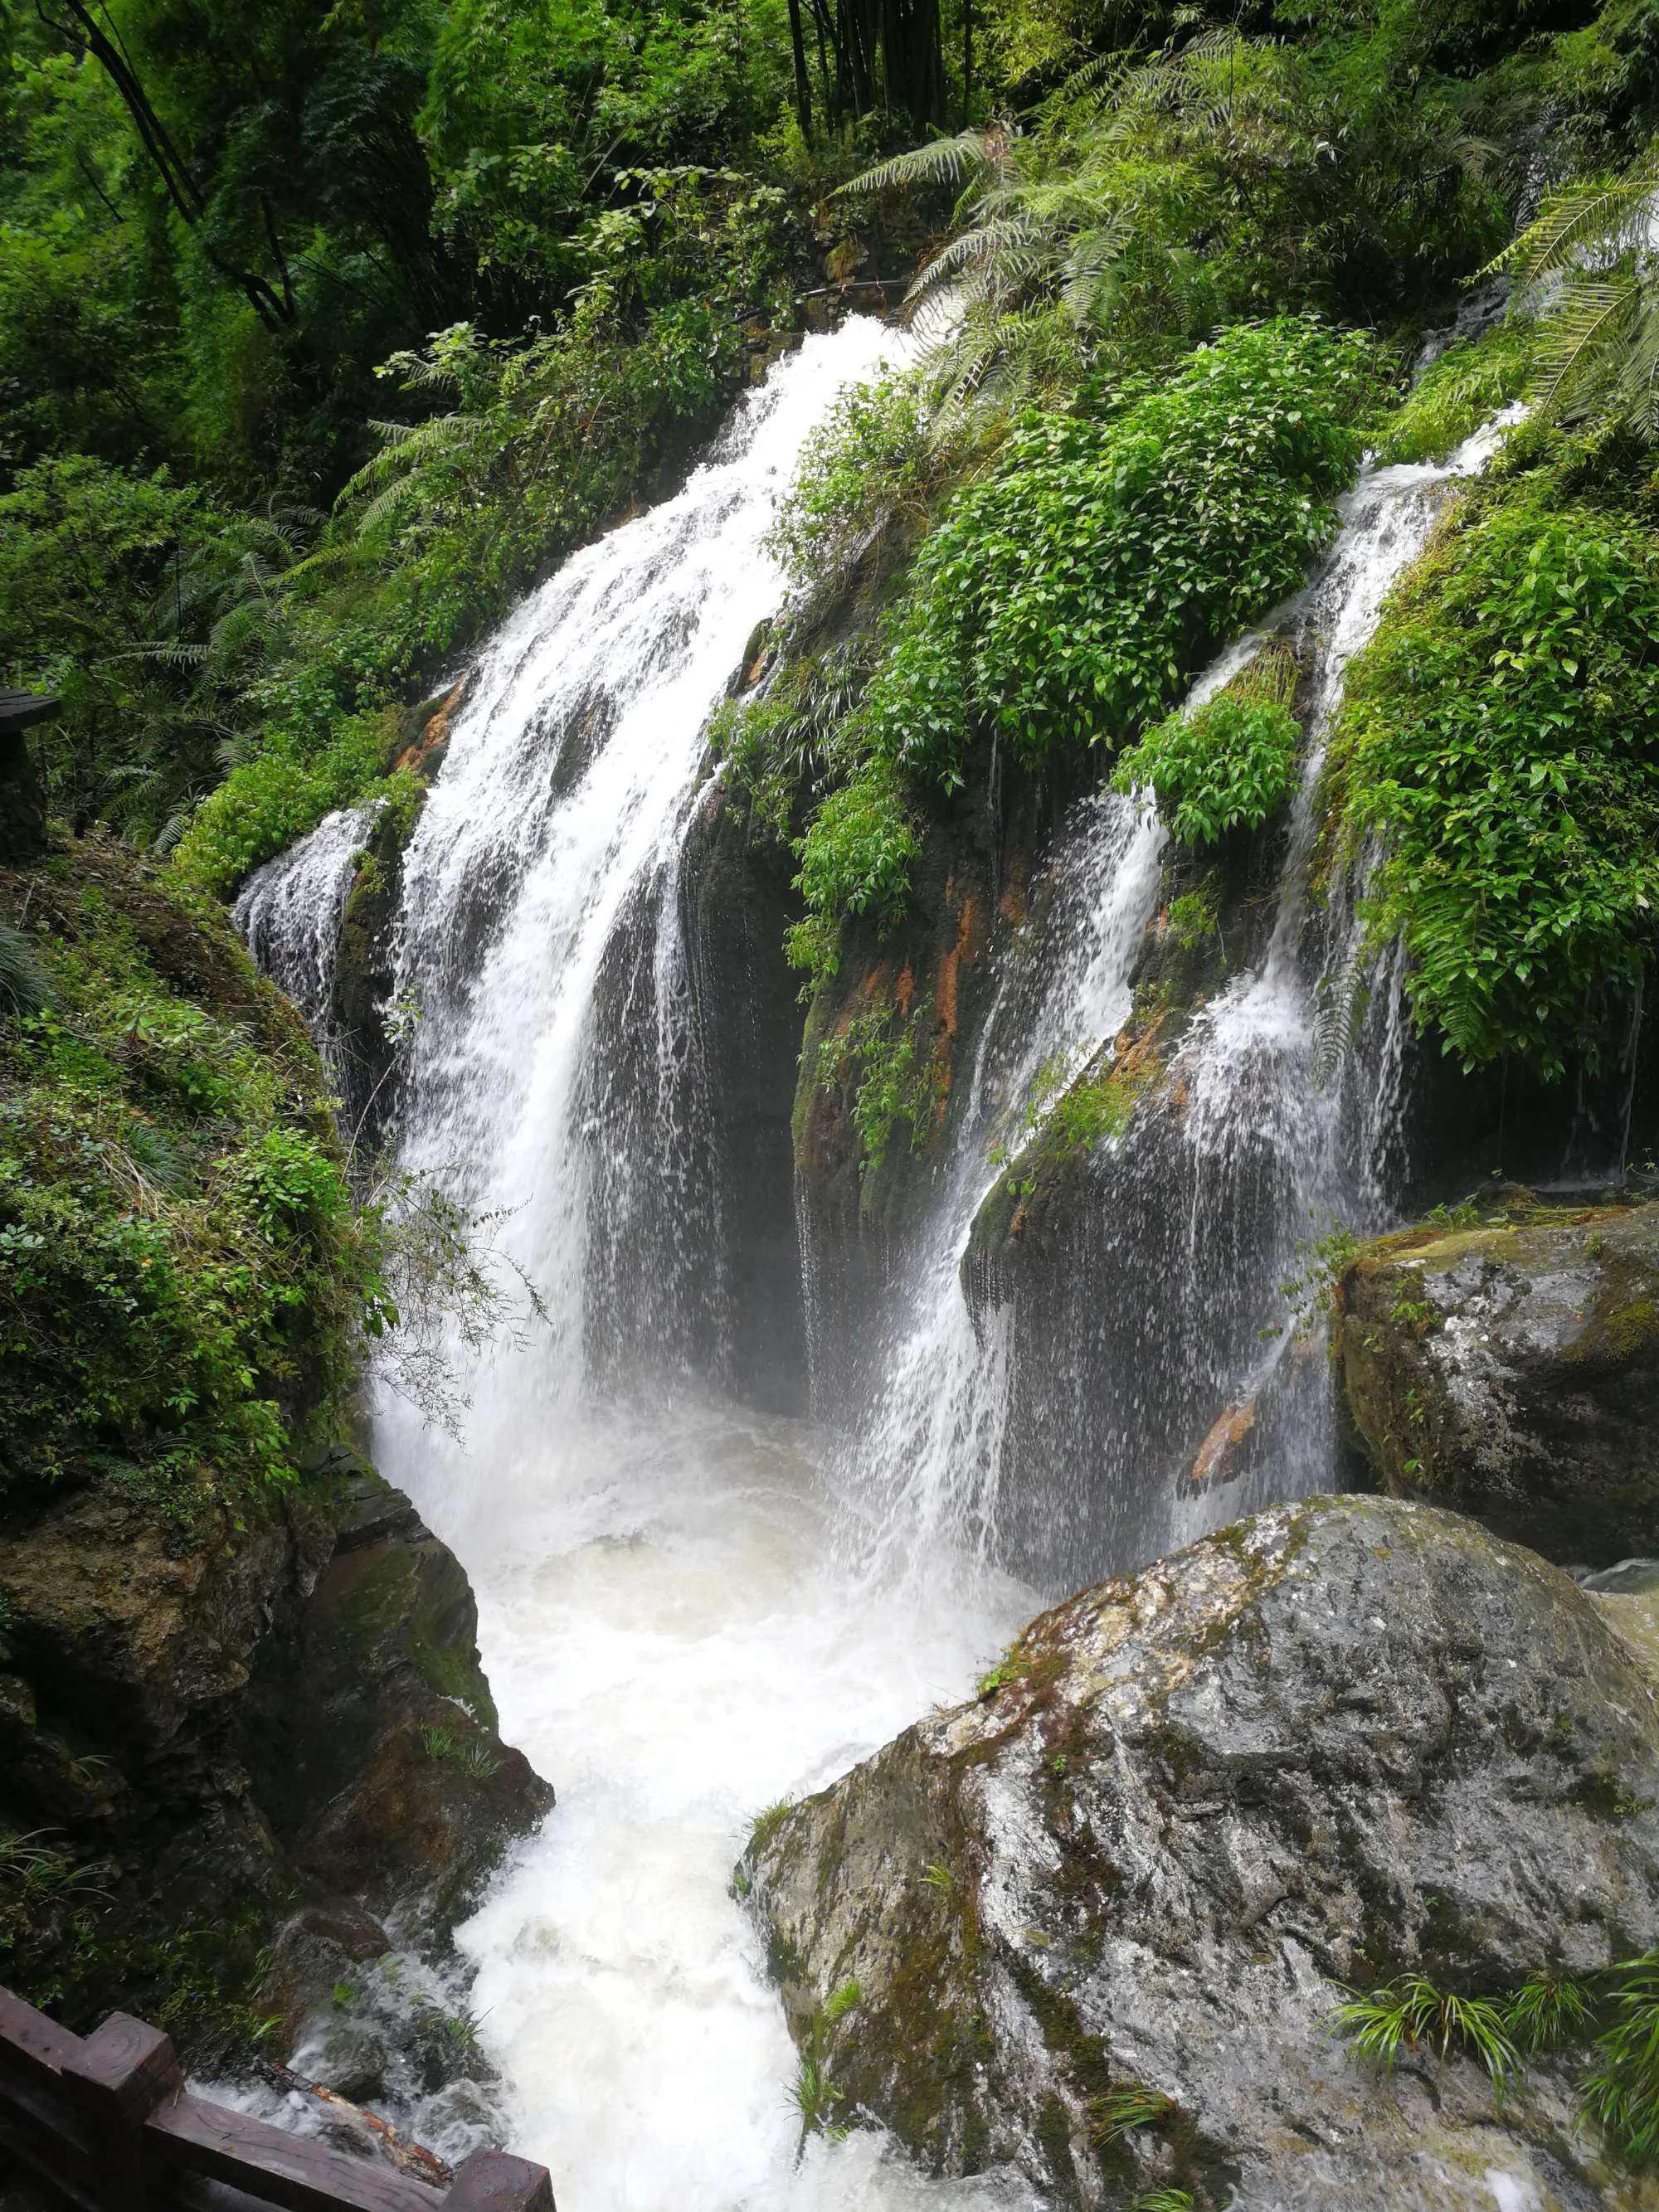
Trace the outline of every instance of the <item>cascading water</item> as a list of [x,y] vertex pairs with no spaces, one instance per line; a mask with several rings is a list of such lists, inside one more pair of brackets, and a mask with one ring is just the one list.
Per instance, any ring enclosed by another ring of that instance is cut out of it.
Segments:
[[[1079,1580],[1181,1529],[1164,1472],[1196,1409],[1226,1403],[1261,1356],[1252,1333],[1310,1206],[1383,1204],[1384,1063],[1401,1048],[1397,992],[1376,993],[1352,1072],[1322,1093],[1311,1083],[1316,976],[1339,974],[1354,943],[1351,899],[1334,928],[1309,911],[1314,782],[1343,666],[1429,526],[1439,485],[1481,458],[1364,478],[1321,577],[1284,615],[1318,671],[1310,757],[1267,951],[1193,1026],[1161,1112],[1106,1147],[1109,1279],[1061,1287],[1072,1311],[1039,1352],[1019,1299],[963,1297],[963,1257],[985,1203],[1043,1097],[1094,1060],[1124,1023],[1164,879],[1168,841],[1150,805],[1107,795],[1080,806],[999,967],[922,1251],[867,1421],[828,1451],[809,1429],[732,1410],[722,1395],[721,1207],[744,1204],[714,1170],[707,1063],[679,892],[710,710],[783,586],[763,544],[778,492],[836,393],[900,349],[890,331],[856,319],[775,368],[680,495],[574,557],[496,635],[453,721],[448,757],[404,859],[394,999],[412,1022],[398,1081],[402,1161],[499,1221],[501,1247],[537,1288],[545,1320],[481,1355],[451,1346],[471,1401],[459,1438],[436,1437],[389,1394],[376,1409],[375,1455],[466,1562],[504,1729],[558,1785],[561,1804],[463,1932],[483,2045],[501,2063],[509,2136],[553,2168],[563,2206],[726,2212],[1024,2201],[1007,2183],[927,2184],[868,2134],[805,2146],[785,2094],[795,2057],[727,1877],[751,1815],[830,1778],[971,1674],[1039,1602],[1000,1568],[1010,1551]],[[366,818],[342,815],[252,880],[237,911],[258,956],[326,1033],[333,948]],[[1212,688],[1243,660],[1249,641],[1210,672]]]
[[342,921],[360,854],[373,828],[373,811],[366,807],[331,812],[307,838],[258,868],[247,880],[235,902],[233,918],[258,964],[301,1011],[330,1071],[338,1076],[348,1042],[338,1036],[331,1013],[332,989]]
[[[1034,1077],[1050,1097],[1110,1041],[1127,1014],[1144,933],[1159,905],[1162,832],[1123,800],[1086,801],[1050,866],[1040,943],[1023,958],[1018,939],[1000,954],[1001,973],[926,1248],[843,1452],[848,1470],[872,1486],[897,1543],[936,1528],[1061,1589],[1150,1557],[1261,1504],[1329,1484],[1335,1462],[1326,1364],[1287,1317],[1280,1287],[1319,1233],[1340,1221],[1362,1231],[1380,1225],[1401,1182],[1397,1109],[1405,1036],[1396,961],[1374,980],[1363,1022],[1321,1069],[1319,1008],[1351,991],[1363,936],[1356,880],[1322,905],[1309,899],[1319,776],[1348,660],[1374,632],[1389,589],[1425,544],[1448,484],[1483,467],[1503,423],[1470,438],[1445,464],[1368,471],[1340,505],[1341,529],[1317,575],[1260,631],[1229,647],[1192,690],[1188,712],[1239,672],[1269,635],[1291,640],[1305,670],[1307,748],[1266,954],[1198,1016],[1151,1109],[1099,1149],[1086,1220],[1035,1297],[993,1280],[971,1312],[964,1275],[975,1218],[1030,1121]],[[1275,1396],[1273,1447],[1251,1482],[1200,1487],[1182,1480],[1212,1426],[1255,1425],[1259,1401]]]
[[[996,1575],[940,1572],[926,1598],[878,1587],[837,1564],[836,1498],[806,1433],[721,1405],[718,1197],[710,1175],[703,1068],[678,893],[682,846],[695,816],[707,718],[784,585],[762,542],[806,435],[846,384],[873,375],[905,343],[873,320],[805,343],[745,400],[718,448],[679,495],[577,556],[498,633],[453,721],[448,757],[404,856],[395,997],[416,1015],[398,1080],[402,1164],[499,1220],[500,1247],[537,1286],[546,1320],[478,1358],[452,1346],[471,1402],[458,1441],[435,1436],[390,1395],[377,1410],[374,1455],[464,1559],[479,1598],[482,1648],[507,1733],[556,1784],[561,1804],[460,1939],[477,1970],[473,2002],[506,2080],[506,2132],[553,2170],[564,2212],[908,2204],[920,2196],[987,2203],[990,2185],[938,2192],[870,2138],[806,2147],[787,2095],[795,2058],[729,1876],[751,1817],[769,1802],[824,1783],[945,1693],[959,1694],[1036,1601]],[[252,927],[286,895],[303,996],[309,931],[321,942],[343,829],[330,824],[249,907]]]

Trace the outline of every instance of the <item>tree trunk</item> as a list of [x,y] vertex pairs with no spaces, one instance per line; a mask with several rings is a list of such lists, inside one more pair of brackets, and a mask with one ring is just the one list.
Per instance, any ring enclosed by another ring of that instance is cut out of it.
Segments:
[[811,137],[811,94],[799,0],[787,0],[797,116],[803,139],[810,145]]

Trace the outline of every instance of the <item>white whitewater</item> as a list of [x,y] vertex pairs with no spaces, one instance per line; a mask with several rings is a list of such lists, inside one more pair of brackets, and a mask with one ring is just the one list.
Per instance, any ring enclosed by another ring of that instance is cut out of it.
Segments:
[[[696,1400],[688,1377],[706,1259],[695,1206],[696,1034],[675,892],[709,712],[784,586],[762,542],[805,437],[848,382],[871,377],[903,341],[862,318],[802,344],[738,410],[720,447],[680,494],[574,557],[497,635],[453,723],[449,754],[405,859],[398,997],[420,1008],[402,1087],[403,1157],[503,1216],[499,1239],[544,1297],[549,1322],[474,1365],[464,1437],[448,1443],[392,1401],[379,1411],[374,1455],[464,1559],[479,1598],[482,1650],[507,1735],[556,1784],[560,1804],[463,1934],[484,2047],[503,2070],[507,2136],[552,2169],[562,2212],[823,2212],[989,2201],[991,2188],[933,2189],[868,2135],[805,2148],[787,2094],[796,2060],[747,1919],[727,1884],[755,1813],[839,1773],[941,1697],[958,1697],[1035,1604],[1031,1594],[995,1577],[939,1572],[929,1598],[884,1592],[837,1564],[836,1499],[806,1435]],[[624,1399],[606,1388],[619,1364],[637,1384]],[[630,1273],[618,1258],[642,1238],[647,1263]]]
[[1039,1080],[1045,1097],[1057,1096],[1128,1017],[1131,973],[1157,899],[1166,836],[1152,807],[1107,793],[1084,802],[1052,866],[1053,889],[1030,944],[1009,951],[980,1042],[944,1188],[868,1419],[856,1427],[843,1450],[843,1479],[852,1496],[873,1497],[878,1554],[890,1559],[926,1559],[941,1546],[988,1561],[996,1558],[1011,1370],[1008,1333],[994,1313],[975,1327],[961,1284],[961,1265],[975,1216],[1026,1133],[1023,1118]]
[[331,1017],[331,995],[340,929],[358,858],[373,825],[373,810],[362,806],[331,812],[310,836],[264,865],[249,877],[234,905],[234,920],[256,962],[303,1013],[327,1066],[337,1071],[340,1046]]

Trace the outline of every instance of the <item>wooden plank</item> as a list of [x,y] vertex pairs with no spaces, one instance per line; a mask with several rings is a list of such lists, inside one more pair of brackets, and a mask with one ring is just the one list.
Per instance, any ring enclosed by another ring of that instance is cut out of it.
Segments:
[[78,2212],[95,2212],[100,2204],[97,2166],[89,2148],[81,2139],[76,2118],[67,2111],[56,2093],[38,2083],[16,2081],[0,2085],[0,2177],[14,2172],[29,2173],[46,2185],[51,2202],[61,2201]]
[[497,2150],[477,2150],[462,2163],[443,2202],[444,2212],[556,2212],[550,2179],[546,2168]]
[[83,2115],[99,2154],[104,2203],[109,2212],[149,2212],[152,2200],[143,2172],[143,2127],[156,2107],[182,2092],[182,2073],[170,2039],[162,2032],[127,2014],[110,2015],[63,2064],[60,2075],[65,2094]]
[[82,2040],[4,1989],[0,1989],[0,2061],[9,2061],[27,2073],[56,2081],[64,2061],[80,2051]]
[[438,2190],[383,2166],[374,2166],[242,2114],[234,2113],[187,2094],[160,2108],[145,2124],[145,2142],[149,2156],[180,2171],[228,2184],[286,2212],[440,2212],[444,2200]]
[[62,701],[55,696],[33,694],[12,689],[0,689],[0,732],[20,731],[38,723],[56,717],[61,708]]

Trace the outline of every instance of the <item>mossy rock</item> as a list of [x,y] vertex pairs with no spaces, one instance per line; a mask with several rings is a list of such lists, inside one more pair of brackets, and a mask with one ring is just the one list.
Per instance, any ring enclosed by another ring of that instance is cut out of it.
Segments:
[[1348,1406],[1358,1436],[1393,1493],[1446,1502],[1561,1562],[1597,1568],[1659,1549],[1659,1204],[1564,1209],[1515,1194],[1493,1218],[1402,1232],[1365,1249],[1346,1272],[1340,1286],[1338,1345]]
[[1344,1992],[1414,1972],[1462,1991],[1503,1991],[1540,1971],[1592,1972],[1659,1942],[1659,1701],[1633,1654],[1568,1577],[1462,1516],[1382,1498],[1343,1497],[1280,1508],[1070,1600],[1034,1622],[970,1702],[934,1714],[766,1831],[744,1857],[738,1885],[789,1977],[782,1993],[791,2028],[854,2109],[882,2123],[937,2172],[1012,2164],[1052,2203],[1115,2209],[1173,2187],[1210,2212],[1231,2203],[1388,2206],[1390,2212],[1490,2212],[1494,2173],[1539,2206],[1650,2207],[1648,2185],[1619,2172],[1577,2126],[1577,2075],[1548,2058],[1500,2099],[1483,2073],[1455,2057],[1387,2079],[1353,2061],[1334,2028]]

